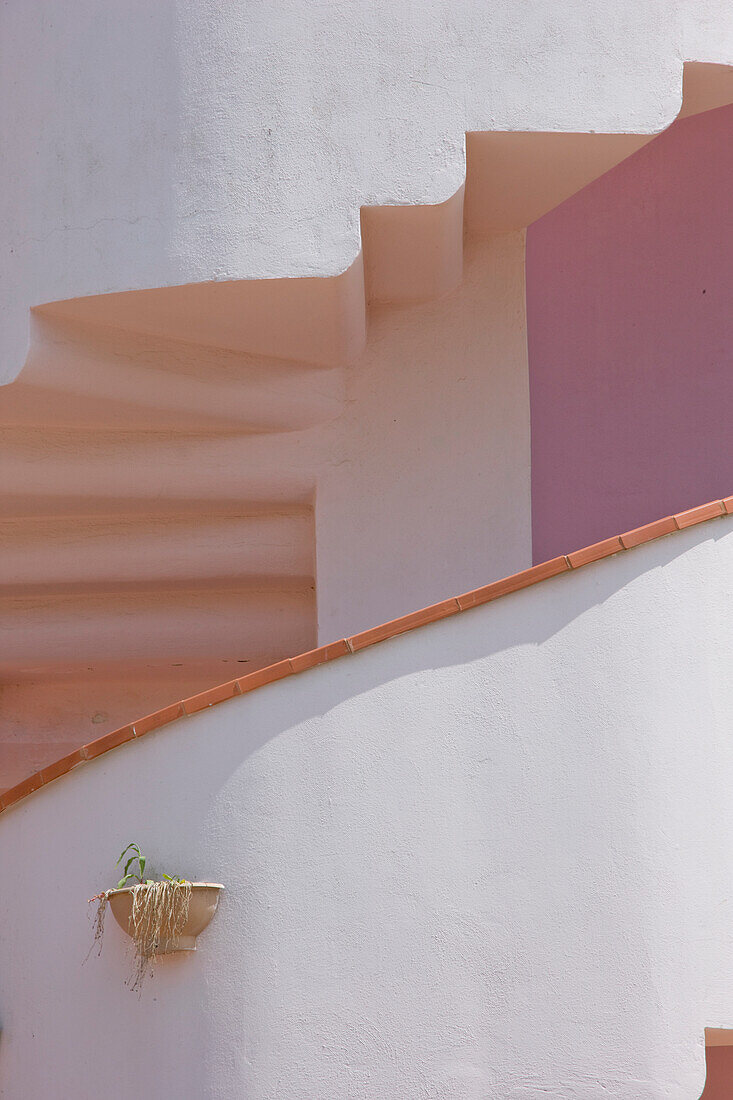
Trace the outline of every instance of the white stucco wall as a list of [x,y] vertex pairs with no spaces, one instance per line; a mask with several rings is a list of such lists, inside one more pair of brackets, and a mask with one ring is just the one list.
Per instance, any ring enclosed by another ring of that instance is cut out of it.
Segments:
[[[733,519],[723,519],[672,536],[261,690],[166,728],[73,773],[0,817],[0,1094],[8,1097],[174,1095],[233,1100],[241,1097],[498,1100],[695,1100],[704,1085],[703,1027],[733,1025],[731,847],[733,840],[730,653],[733,649]],[[117,852],[132,838],[142,843],[159,869],[227,884],[221,908],[194,956],[165,960],[140,1000],[126,989],[122,934],[110,922],[103,955],[81,966],[91,935],[85,899],[111,883]]]
[[297,0],[246,3],[125,0],[110,7],[88,0],[40,0],[33,4],[10,0],[0,11],[0,103],[5,171],[0,210],[0,334],[0,379],[14,377],[25,358],[28,307],[68,297],[205,280],[334,273],[346,269],[359,250],[359,204],[437,202],[450,196],[463,180],[465,130],[514,129],[656,131],[671,122],[680,104],[683,59],[733,61],[733,17],[721,0],[553,0],[519,6],[511,0],[432,0],[422,4],[348,1],[333,7]]
[[681,34],[681,46],[684,59],[724,64],[730,64],[733,57],[733,20],[730,7],[726,0],[678,0],[678,6]]

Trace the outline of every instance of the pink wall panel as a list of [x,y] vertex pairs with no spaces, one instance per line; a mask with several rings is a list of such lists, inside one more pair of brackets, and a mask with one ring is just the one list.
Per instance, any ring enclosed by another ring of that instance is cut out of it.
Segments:
[[733,1047],[722,1046],[706,1048],[707,1075],[705,1088],[700,1100],[730,1100],[733,1095]]
[[527,291],[532,437],[533,550],[536,562],[733,491],[733,107],[725,107],[678,122],[647,146],[532,225],[527,234]]

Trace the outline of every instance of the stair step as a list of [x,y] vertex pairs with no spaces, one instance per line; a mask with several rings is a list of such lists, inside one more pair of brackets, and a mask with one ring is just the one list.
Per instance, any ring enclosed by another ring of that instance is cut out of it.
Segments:
[[99,325],[216,348],[328,366],[338,366],[359,354],[364,349],[366,326],[363,270],[360,255],[345,272],[331,276],[218,281],[96,295],[48,303],[36,309],[37,314]]
[[463,191],[463,186],[445,202],[433,205],[368,206],[361,209],[361,222],[367,299],[371,302],[411,302],[428,300],[439,297],[455,289],[461,281],[463,270]]
[[146,658],[169,659],[172,663],[226,657],[265,663],[286,653],[307,650],[315,644],[315,595],[312,581],[279,579],[239,582],[123,589],[93,592],[73,591],[3,596],[0,600],[0,676],[6,682],[31,674],[42,677],[47,669],[55,671],[80,664],[93,669],[96,662],[141,660]]
[[100,514],[166,511],[179,512],[236,512],[244,503],[266,509],[311,505],[315,488],[314,445],[296,433],[240,436],[196,436],[99,430],[89,427],[84,430],[14,427],[2,432],[2,478],[0,482],[0,516],[75,514]]
[[314,532],[312,511],[303,507],[284,511],[262,511],[251,514],[229,515],[165,513],[104,516],[74,515],[17,518],[0,521],[0,596],[23,594],[17,590],[29,589],[28,595],[66,586],[114,588],[146,583],[200,582],[217,578],[295,577],[312,579],[314,571]]
[[280,432],[309,427],[338,415],[343,405],[343,376],[339,370],[295,362],[264,358],[81,323],[36,312],[33,317],[31,350],[20,379],[0,389],[0,425],[46,425],[154,431],[209,432],[213,431]]

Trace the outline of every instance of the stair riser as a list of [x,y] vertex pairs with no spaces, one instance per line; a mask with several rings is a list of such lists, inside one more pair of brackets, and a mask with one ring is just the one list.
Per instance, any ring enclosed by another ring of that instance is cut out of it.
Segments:
[[0,599],[0,676],[7,681],[32,669],[41,679],[47,664],[56,669],[81,663],[92,669],[96,661],[155,659],[170,658],[171,664],[193,658],[228,657],[262,662],[311,648],[315,641],[315,599],[312,587],[289,589],[175,591],[89,596],[41,597],[34,599]]
[[220,578],[270,577],[313,577],[314,564],[314,538],[312,513],[304,510],[292,513],[243,517],[177,517],[133,516],[122,519],[97,519],[86,517],[41,520],[31,519],[0,522],[0,594],[15,586],[47,592],[55,586],[82,585],[88,587]]

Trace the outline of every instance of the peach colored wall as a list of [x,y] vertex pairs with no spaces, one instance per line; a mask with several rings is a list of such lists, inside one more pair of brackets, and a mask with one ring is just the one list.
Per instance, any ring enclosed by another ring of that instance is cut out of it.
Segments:
[[733,449],[730,444],[730,406],[733,399],[733,311],[730,304],[733,273],[733,219],[729,200],[733,181],[733,106],[679,121],[643,149],[533,224],[527,233],[527,296],[532,438],[533,551],[537,561],[648,521],[649,517],[677,511],[730,491],[733,480]]
[[529,425],[524,296],[524,233],[518,232],[466,242],[462,285],[451,294],[423,303],[378,306],[371,310],[368,346],[363,356],[347,369],[345,412],[331,432],[332,443],[319,470],[316,494],[317,592],[320,642],[326,642],[437,601],[454,591],[475,587],[531,564]]

